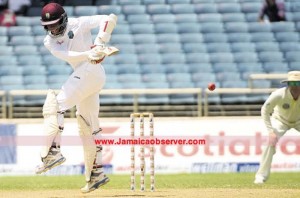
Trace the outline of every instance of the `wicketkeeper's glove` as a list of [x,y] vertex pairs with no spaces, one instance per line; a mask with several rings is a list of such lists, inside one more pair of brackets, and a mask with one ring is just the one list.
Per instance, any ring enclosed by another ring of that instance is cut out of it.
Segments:
[[89,62],[93,64],[98,64],[102,62],[106,56],[110,56],[115,54],[119,52],[119,49],[115,48],[117,47],[101,45],[96,45],[98,46],[91,46],[92,50],[90,50],[88,57]]

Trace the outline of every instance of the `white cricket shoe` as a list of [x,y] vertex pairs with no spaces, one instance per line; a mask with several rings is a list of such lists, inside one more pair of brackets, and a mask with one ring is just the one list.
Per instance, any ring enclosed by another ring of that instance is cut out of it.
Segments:
[[81,187],[81,192],[84,193],[88,193],[97,189],[101,186],[102,186],[109,182],[109,178],[101,171],[92,171],[91,180],[88,182],[86,184],[82,189]]
[[265,180],[265,178],[261,176],[256,176],[255,179],[254,184],[264,184]]
[[61,153],[59,148],[50,148],[48,155],[44,158],[42,158],[42,160],[43,164],[38,166],[36,169],[36,174],[40,174],[49,170],[57,166],[62,164],[62,163],[66,161],[66,159]]

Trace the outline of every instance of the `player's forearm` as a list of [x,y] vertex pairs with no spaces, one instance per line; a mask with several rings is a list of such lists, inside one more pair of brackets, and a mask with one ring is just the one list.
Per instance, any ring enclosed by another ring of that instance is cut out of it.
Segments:
[[94,42],[95,45],[98,45],[104,43],[108,43],[110,41],[111,35],[117,23],[117,16],[113,14],[110,14],[110,15],[106,17],[102,20],[100,24],[99,31],[96,38]]
[[86,61],[88,56],[88,51],[82,52],[68,51],[64,52],[66,51],[52,51],[52,54],[56,57],[65,61],[68,62],[72,61],[72,62],[76,61],[80,62],[81,61]]
[[261,115],[264,123],[266,127],[269,132],[273,131],[273,129],[271,121],[271,114],[270,110],[267,109],[265,105],[264,105],[261,110]]

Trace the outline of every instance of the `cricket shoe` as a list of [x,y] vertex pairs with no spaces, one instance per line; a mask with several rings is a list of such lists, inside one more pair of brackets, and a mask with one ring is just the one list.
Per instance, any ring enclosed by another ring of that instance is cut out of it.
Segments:
[[261,176],[256,176],[255,179],[254,184],[264,184],[265,180],[265,178]]
[[81,192],[84,193],[88,193],[95,190],[109,182],[109,178],[101,171],[92,171],[91,177],[90,181],[86,183],[86,184],[82,189],[81,187]]
[[43,164],[38,166],[36,169],[36,174],[40,174],[49,170],[55,167],[60,165],[67,160],[66,159],[62,154],[61,155],[60,149],[51,147],[49,152],[47,156],[44,158],[42,158],[42,160]]

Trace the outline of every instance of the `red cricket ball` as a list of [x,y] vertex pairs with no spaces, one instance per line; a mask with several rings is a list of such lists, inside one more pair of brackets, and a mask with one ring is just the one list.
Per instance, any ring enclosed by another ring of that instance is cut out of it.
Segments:
[[216,87],[217,86],[213,83],[209,83],[207,87],[210,91],[213,91]]

